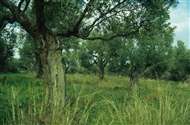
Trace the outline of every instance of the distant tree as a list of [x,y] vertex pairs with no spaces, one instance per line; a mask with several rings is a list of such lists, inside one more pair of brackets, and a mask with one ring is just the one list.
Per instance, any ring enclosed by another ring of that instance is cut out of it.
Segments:
[[6,71],[8,67],[7,66],[8,62],[9,64],[12,59],[14,55],[14,48],[16,44],[16,35],[13,34],[13,32],[14,32],[12,28],[8,29],[5,29],[0,32],[0,72],[5,71]]
[[[24,39],[23,37],[24,42],[22,46],[19,50],[20,60],[22,63],[22,67],[20,68],[24,67],[23,68],[29,71],[35,71],[35,61],[34,56],[35,58],[34,54],[35,50],[35,45],[34,47],[33,41],[32,41],[25,37]],[[27,34],[26,35],[27,37]]]
[[169,69],[169,63],[166,61],[170,61],[171,56],[172,52],[172,46],[174,31],[175,28],[168,27],[164,27],[166,28],[159,31],[155,30],[151,30],[154,32],[150,33],[149,33],[142,31],[139,35],[138,39],[129,39],[125,41],[121,41],[123,42],[123,46],[122,48],[118,50],[119,59],[119,66],[128,74],[130,78],[131,88],[136,84],[137,86],[139,82],[138,78],[141,76],[146,76],[148,75],[154,78],[160,78],[163,73]]
[[64,48],[62,53],[63,53],[62,61],[66,75],[68,72],[69,68],[71,68],[76,71],[78,67],[78,54],[79,44],[79,40],[73,37],[71,37],[67,39],[59,39],[64,42],[62,42],[63,48]]
[[22,34],[22,39],[19,39],[22,41],[21,46],[21,48],[19,50],[20,59],[20,63],[22,63],[22,64],[20,68],[22,68],[29,71],[35,71],[36,73],[36,78],[41,78],[42,76],[43,71],[42,70],[42,65],[40,60],[39,53],[37,49],[35,44],[34,43],[33,38],[29,35],[31,34],[25,33]]
[[13,46],[8,45],[4,40],[0,38],[0,71],[2,72],[4,68],[5,70],[6,63],[7,65],[9,61],[10,63],[11,58],[12,60],[13,54]]
[[120,47],[120,42],[116,40],[119,38],[115,38],[115,39],[108,41],[97,40],[95,41],[83,41],[81,45],[81,54],[80,58],[82,66],[88,68],[86,69],[90,69],[93,64],[95,64],[96,65],[98,69],[99,79],[102,80],[104,79],[105,69],[106,65],[116,58],[116,52]]
[[93,60],[92,60],[91,56],[87,54],[88,53],[84,51],[86,50],[82,47],[86,47],[85,46],[81,47],[84,49],[80,49],[83,51],[80,51],[79,56],[79,62],[81,67],[85,69],[81,72],[87,74],[96,74],[97,70],[98,70],[96,65],[95,65]]
[[21,64],[19,60],[20,59],[14,58],[6,65],[6,71],[13,73],[18,73],[20,71],[19,68],[20,64]]
[[171,76],[171,80],[178,81],[184,81],[189,78],[190,72],[190,51],[185,45],[183,41],[179,40],[177,42],[177,46],[174,47],[174,58],[172,68],[170,71]]
[[78,53],[78,48],[79,40],[74,37],[69,37],[67,38],[62,38],[58,39],[63,42],[60,43],[62,44],[62,48],[64,48],[62,52],[62,56],[61,58],[63,66],[64,74],[64,79],[66,84],[66,74],[68,73],[69,69],[73,70],[71,71],[73,74],[75,69],[75,72],[78,67],[78,56],[77,51]]
[[77,71],[78,65],[78,58],[76,53],[72,51],[66,51],[68,52],[64,51],[63,54],[63,58],[62,59],[64,67],[65,73],[66,75],[68,73],[69,69],[73,69],[73,70],[69,72],[71,73],[75,73]]

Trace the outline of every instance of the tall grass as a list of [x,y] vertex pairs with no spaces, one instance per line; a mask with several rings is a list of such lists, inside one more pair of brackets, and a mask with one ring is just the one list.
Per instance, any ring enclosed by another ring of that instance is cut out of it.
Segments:
[[[174,124],[178,125],[185,124],[190,124],[190,100],[189,98],[190,94],[189,90],[190,86],[188,84],[184,87],[180,84],[171,82],[148,80],[140,79],[141,84],[139,88],[135,88],[132,90],[127,89],[129,85],[128,78],[122,77],[107,76],[105,81],[99,81],[97,77],[93,76],[83,75],[76,74],[78,75],[67,75],[67,103],[65,107],[61,104],[59,104],[59,109],[53,118],[49,112],[48,100],[43,92],[43,86],[41,80],[35,79],[31,77],[23,75],[16,75],[14,76],[8,75],[6,82],[0,82],[0,98],[2,103],[0,103],[0,118],[1,116],[0,125],[40,125],[44,124],[49,125],[123,125],[131,124],[138,125],[151,125],[155,124],[162,125]],[[4,77],[0,76],[0,80]]]

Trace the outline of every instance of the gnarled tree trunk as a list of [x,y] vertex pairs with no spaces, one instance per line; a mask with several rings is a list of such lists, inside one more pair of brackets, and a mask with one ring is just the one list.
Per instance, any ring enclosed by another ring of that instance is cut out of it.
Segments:
[[61,105],[64,106],[66,102],[66,84],[64,70],[62,64],[62,45],[58,39],[56,39],[56,37],[50,34],[41,34],[37,36],[36,35],[35,39],[39,53],[40,59],[42,66],[43,74],[42,76],[44,80],[46,93],[46,102],[51,108],[50,110],[53,116],[54,116],[56,111],[59,110],[59,109]]

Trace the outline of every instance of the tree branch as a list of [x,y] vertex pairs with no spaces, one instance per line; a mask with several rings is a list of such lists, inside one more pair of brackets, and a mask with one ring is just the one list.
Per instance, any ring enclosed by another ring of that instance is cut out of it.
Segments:
[[84,10],[78,20],[74,26],[75,27],[70,27],[69,29],[65,30],[61,30],[54,32],[54,35],[59,36],[70,36],[75,34],[75,35],[79,33],[79,27],[85,17],[86,14],[91,6],[91,5],[94,0],[90,0],[87,4]]
[[[88,37],[93,29],[94,29],[94,27],[107,19],[111,17],[116,15],[122,11],[123,11],[123,10],[119,11],[116,10],[116,8],[122,5],[127,1],[125,0],[118,2],[115,6],[111,8],[104,13],[101,13],[100,11],[100,16],[93,21],[91,25],[89,25],[87,29],[89,29],[86,31],[88,32],[84,34],[86,35],[82,34],[71,34],[77,37],[79,37],[83,39],[90,40],[98,40],[96,39],[103,40],[110,40],[116,37],[123,36],[128,36],[134,33],[128,33],[127,35],[125,34],[118,34],[108,38],[97,37],[93,37],[93,38]],[[133,11],[136,6],[132,5],[130,6],[132,6],[130,10],[125,10],[126,11]],[[136,33],[136,31],[133,32]],[[107,15],[110,14],[112,15]]]
[[10,16],[6,15],[1,18],[0,19],[0,28],[4,28],[3,24],[5,20],[6,21],[7,21],[12,24],[13,23],[16,21],[15,18],[11,18]]
[[24,1],[26,1],[26,4],[23,10],[24,13],[27,9],[30,2],[30,0],[21,0],[18,5],[18,8],[21,12],[21,7]]
[[[31,23],[25,13],[18,8],[13,2],[12,4],[12,0],[0,0],[0,4],[9,9],[11,12],[14,18],[13,19],[19,23],[20,23],[21,27],[22,25],[26,31],[32,34],[32,31],[37,29],[35,27],[35,25]],[[22,0],[21,0],[20,4],[21,4],[22,4]],[[22,5],[20,5],[18,5],[20,6]]]
[[[92,5],[93,0],[90,0],[87,4],[83,12],[74,26],[75,27],[71,27],[67,30],[62,30],[62,31],[60,30],[53,33],[57,36],[70,36],[72,35],[77,36],[79,33],[79,27],[82,22],[84,19],[86,14],[89,10],[89,9]],[[116,5],[112,8],[107,11],[108,12],[102,13],[101,14],[101,15],[93,21],[91,25],[88,27],[89,31],[90,32],[85,35],[82,36],[84,37],[88,37],[90,33],[93,29],[97,22],[101,19],[102,19],[101,23],[104,19],[103,20],[102,18],[106,16],[108,14],[114,11],[117,7],[121,5],[125,2],[127,1],[125,0],[124,1],[118,2],[117,5]],[[105,17],[107,18],[111,17],[110,15],[109,17]]]
[[79,26],[85,17],[86,14],[91,6],[91,4],[93,0],[90,0],[88,4],[86,6],[83,12],[80,17],[76,23],[74,27],[74,31],[78,31],[76,32],[77,34],[79,30]]
[[21,0],[18,5],[18,9],[21,10],[21,5],[23,4],[24,0]]
[[44,11],[44,7],[45,5],[44,0],[34,0],[34,5],[36,17],[36,23],[39,30],[43,32],[46,32],[47,28],[45,25],[45,20]]
[[109,41],[115,38],[120,37],[127,37],[134,34],[139,32],[139,30],[141,27],[142,26],[139,27],[135,30],[128,33],[124,33],[113,35],[109,37],[84,37],[79,35],[75,35],[76,37],[86,40],[98,40]]
[[99,68],[99,65],[97,61],[95,59],[94,62]]
[[[109,16],[106,16],[106,17],[102,19],[98,22],[95,23],[90,26],[88,32],[84,35],[82,36],[84,37],[88,37],[94,28],[95,27],[99,24],[107,19],[109,19],[111,17],[116,15],[116,13],[113,14]],[[80,35],[79,34],[79,36],[80,36]]]
[[103,65],[104,69],[108,63],[106,60],[105,63]]
[[[115,6],[107,11],[107,12],[104,13],[100,13],[101,14],[98,18],[95,19],[90,26],[88,26],[89,32],[86,35],[87,38],[90,33],[92,31],[95,25],[97,25],[97,22],[99,21],[99,24],[100,22],[103,22],[104,19],[101,18],[105,17],[106,15],[110,14],[115,11],[116,8],[123,4],[123,3],[126,2],[126,0],[123,0],[123,1],[117,3],[117,5],[116,5]],[[108,18],[112,16],[109,16],[105,18]],[[119,12],[117,12],[114,14],[113,15],[114,15]],[[100,19],[101,21],[99,21]],[[102,19],[102,20],[101,19]]]
[[[90,33],[96,25],[102,22],[108,18],[109,18],[114,15],[116,14],[112,14],[112,15],[107,17],[106,15],[108,15],[110,13],[114,12],[115,9],[120,6],[127,1],[125,0],[121,1],[117,3],[114,7],[110,8],[109,10],[104,13],[101,13],[99,17],[94,20],[90,26],[88,26],[88,33],[81,35],[79,35],[79,31],[80,27],[79,27],[82,22],[83,21],[85,17],[87,12],[88,12],[90,7],[91,7],[94,0],[90,0],[87,4],[83,12],[74,26],[75,27],[70,27],[69,29],[65,30],[61,30],[54,32],[54,35],[57,36],[69,36],[73,35],[82,38],[88,37]],[[85,38],[90,40],[92,39],[90,38]],[[96,22],[100,21],[99,22],[99,23]],[[115,12],[117,13],[116,10]],[[101,38],[96,38],[99,39]]]
[[26,0],[26,5],[24,9],[23,10],[24,13],[27,9],[29,5],[30,1],[31,0]]

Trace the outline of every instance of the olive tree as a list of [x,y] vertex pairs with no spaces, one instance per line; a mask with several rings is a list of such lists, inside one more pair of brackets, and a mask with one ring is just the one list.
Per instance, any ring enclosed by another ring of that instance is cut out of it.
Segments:
[[172,67],[170,71],[171,77],[170,79],[176,81],[184,81],[188,79],[190,74],[190,51],[185,45],[183,41],[179,40],[177,42],[177,47],[176,45],[173,49],[174,53],[173,63],[171,63]]
[[[156,78],[160,78],[164,73],[165,72],[169,70],[170,66],[170,62],[172,58],[172,47],[174,32],[175,27],[171,27],[167,25],[166,24],[165,29],[160,30],[156,30],[154,29],[152,33],[148,33],[145,31],[141,30],[137,40],[133,38],[131,39],[124,40],[120,41],[124,43],[122,48],[118,50],[119,60],[118,66],[125,71],[130,78],[131,88],[133,88],[135,84],[138,85],[140,76],[145,76],[149,75],[148,77]],[[147,36],[144,35],[146,34]]]
[[82,66],[87,68],[89,69],[95,64],[98,70],[98,75],[100,80],[103,80],[104,78],[105,71],[104,71],[106,66],[114,60],[117,56],[117,49],[120,49],[121,47],[121,45],[119,39],[115,38],[115,39],[108,41],[97,40],[95,41],[83,41],[81,45],[81,49],[80,58]]

